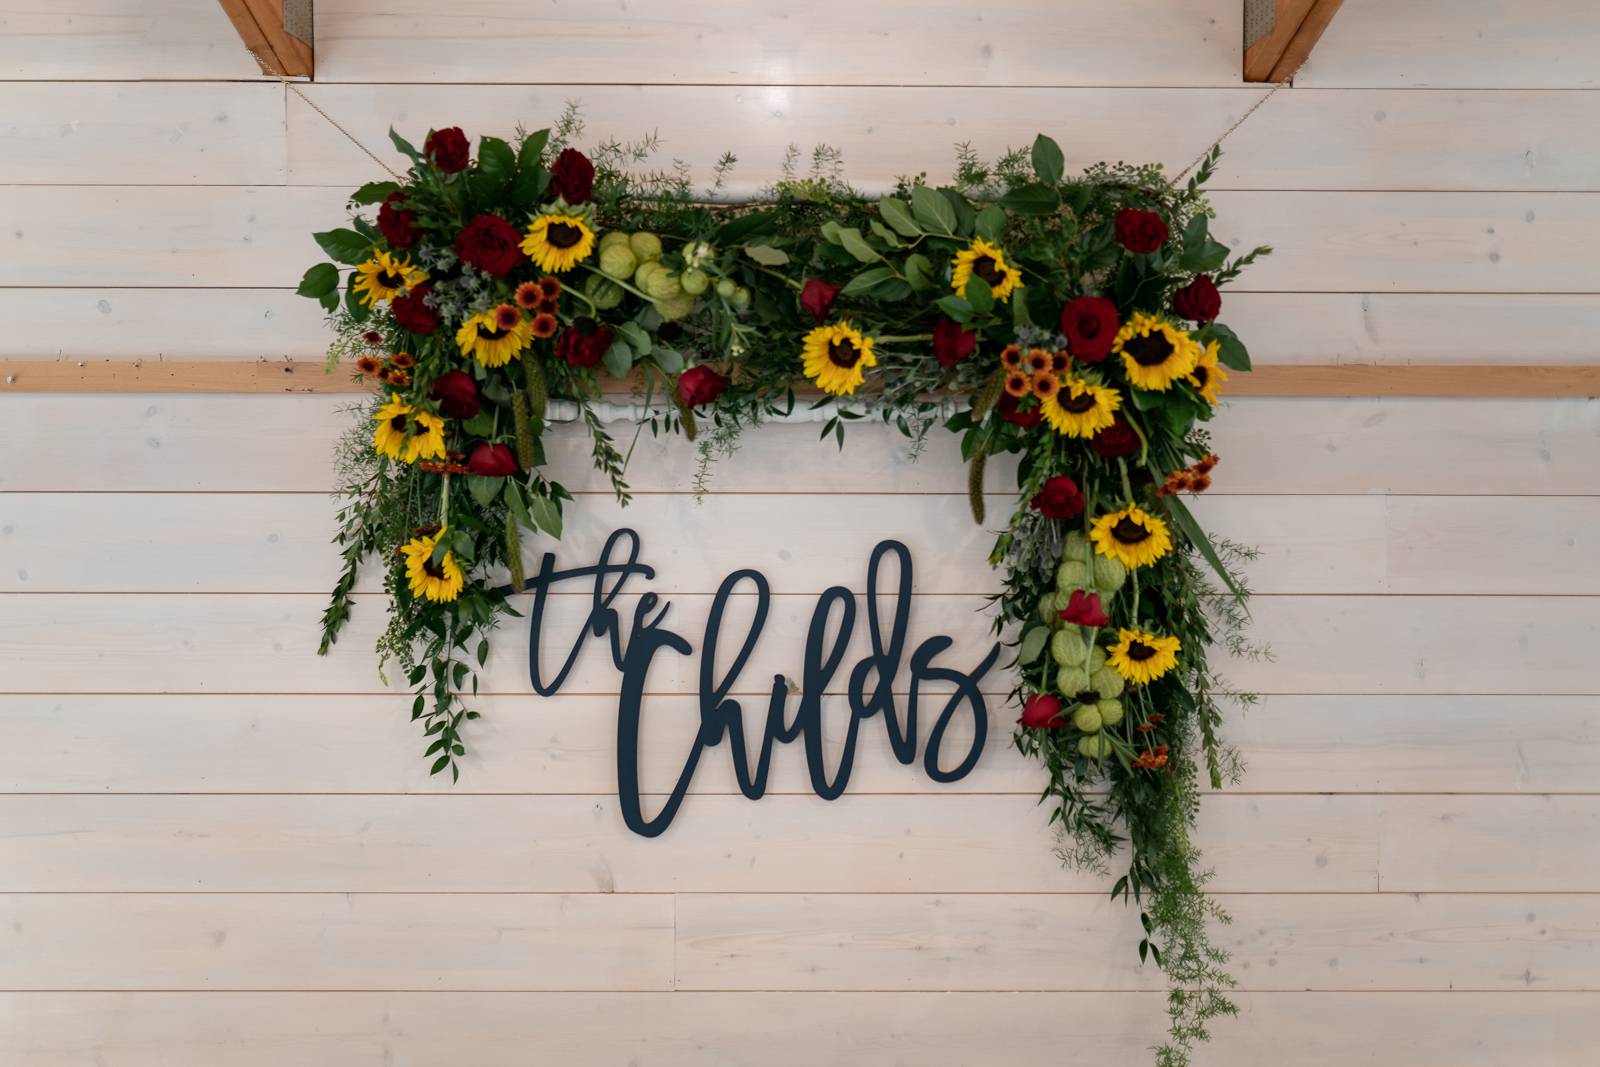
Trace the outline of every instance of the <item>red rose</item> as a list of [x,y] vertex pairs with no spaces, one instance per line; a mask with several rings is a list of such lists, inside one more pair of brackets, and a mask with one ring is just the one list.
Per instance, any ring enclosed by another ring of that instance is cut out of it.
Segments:
[[1117,241],[1130,251],[1136,253],[1152,253],[1159,249],[1169,237],[1169,228],[1158,213],[1134,209],[1121,209],[1115,216],[1114,228]]
[[490,477],[503,477],[517,473],[519,468],[515,455],[507,445],[501,444],[480,443],[473,449],[468,458],[466,466],[471,474]]
[[433,384],[430,395],[440,402],[440,407],[445,415],[453,418],[468,419],[478,414],[480,407],[476,383],[471,376],[461,370],[452,370],[440,376]]
[[834,301],[842,287],[817,279],[808,279],[805,283],[799,298],[801,306],[820,323],[825,319]]
[[565,148],[558,156],[551,169],[551,190],[569,205],[581,204],[591,197],[595,171],[591,162],[584,154],[574,148]]
[[1059,323],[1061,331],[1068,339],[1068,349],[1074,359],[1087,364],[1104,360],[1109,354],[1120,325],[1117,310],[1113,302],[1103,297],[1083,296],[1070,301],[1062,310]]
[[413,333],[426,335],[432,333],[437,326],[437,317],[433,309],[427,306],[425,299],[431,290],[431,285],[423,284],[414,288],[407,293],[392,300],[390,304],[390,311],[401,328]]
[[954,367],[974,351],[977,337],[975,332],[964,329],[958,324],[946,319],[941,319],[934,325],[932,342],[934,354],[939,364],[944,367]]
[[524,259],[519,247],[521,234],[505,220],[493,214],[479,214],[458,235],[453,248],[461,260],[497,278],[503,278]]
[[1141,443],[1138,434],[1121,414],[1116,414],[1113,425],[1102,430],[1091,439],[1090,444],[1097,453],[1107,459],[1127,456],[1140,451]]
[[1004,393],[997,402],[997,410],[1004,420],[1025,429],[1035,427],[1042,421],[1043,415],[1038,406],[1025,410],[1019,408],[1019,398]]
[[424,144],[424,154],[431,159],[438,169],[447,173],[454,173],[464,170],[469,163],[470,149],[467,139],[460,127],[452,127],[430,132]]
[[1196,275],[1190,283],[1175,292],[1173,298],[1173,308],[1180,317],[1200,323],[1213,321],[1220,313],[1220,293],[1209,275]]
[[406,248],[413,244],[419,236],[414,227],[416,219],[415,213],[403,208],[405,201],[404,194],[397,191],[389,195],[380,206],[377,215],[377,226],[387,242],[394,248]]
[[1078,589],[1071,593],[1068,607],[1059,612],[1059,616],[1067,622],[1082,626],[1101,627],[1109,623],[1109,617],[1104,613],[1098,593]]
[[692,408],[715,401],[723,392],[729,383],[729,379],[708,366],[700,365],[688,369],[681,374],[677,383],[677,394],[684,407]]
[[1040,693],[1030,697],[1025,703],[1022,715],[1017,722],[1021,725],[1030,728],[1060,728],[1066,724],[1066,720],[1060,718],[1062,708],[1060,700],[1053,695]]
[[1065,476],[1053,476],[1045,482],[1040,492],[1031,499],[1031,506],[1048,518],[1063,521],[1078,517],[1085,509],[1086,501],[1078,485],[1072,478]]
[[556,355],[575,367],[593,367],[599,363],[613,342],[613,330],[586,315],[578,318],[560,334],[556,346]]

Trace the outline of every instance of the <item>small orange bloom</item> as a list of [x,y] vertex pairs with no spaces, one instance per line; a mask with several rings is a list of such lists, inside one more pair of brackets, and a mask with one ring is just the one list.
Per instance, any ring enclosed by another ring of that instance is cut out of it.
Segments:
[[1058,376],[1065,374],[1071,365],[1071,356],[1065,349],[1054,352],[1052,356],[1050,369],[1052,373]]
[[1042,349],[1034,348],[1028,350],[1025,366],[1030,374],[1037,375],[1051,371],[1053,359],[1052,353]]
[[375,356],[369,354],[360,356],[356,362],[357,371],[365,376],[374,377],[379,376],[382,369],[381,361]]
[[1020,346],[1016,344],[1009,344],[1002,350],[999,357],[1001,365],[1009,370],[1015,370],[1022,367],[1022,358]]
[[521,319],[521,312],[511,304],[500,304],[494,308],[493,313],[496,328],[502,331],[508,331],[514,329]]
[[1040,374],[1033,379],[1031,385],[1032,395],[1041,400],[1047,399],[1056,395],[1060,388],[1058,380],[1049,374]]
[[531,324],[532,335],[536,338],[545,339],[553,336],[557,331],[559,325],[555,316],[548,312],[540,312],[533,317]]
[[408,353],[402,352],[397,352],[392,355],[389,360],[391,366],[403,369],[408,369],[415,365],[415,359]]
[[1135,769],[1158,769],[1166,766],[1169,761],[1169,747],[1163,744],[1152,750],[1147,750],[1138,754],[1131,763]]
[[1031,391],[1030,379],[1024,372],[1014,370],[1005,377],[1005,390],[1007,394],[1015,398],[1021,398],[1029,395]]
[[540,278],[536,284],[543,299],[548,300],[556,300],[562,292],[562,284],[559,279],[548,275]]
[[532,310],[538,307],[543,297],[537,282],[530,281],[520,284],[515,291],[514,298],[517,305],[524,309]]
[[554,299],[541,299],[536,307],[539,312],[554,315],[557,311],[559,307],[559,302]]

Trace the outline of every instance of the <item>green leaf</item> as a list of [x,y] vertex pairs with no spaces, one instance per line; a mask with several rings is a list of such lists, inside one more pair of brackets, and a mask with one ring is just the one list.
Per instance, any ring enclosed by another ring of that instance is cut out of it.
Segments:
[[1217,269],[1225,262],[1229,253],[1228,247],[1207,236],[1197,245],[1191,246],[1185,239],[1185,246],[1179,261],[1180,268],[1188,272],[1201,273]]
[[337,288],[322,294],[317,298],[324,310],[330,313],[336,311],[340,303],[340,299]]
[[354,323],[363,323],[370,317],[371,309],[363,303],[361,298],[356,292],[354,286],[357,275],[352,271],[344,296],[344,303],[347,313]]
[[1251,370],[1251,362],[1247,349],[1231,328],[1219,323],[1212,323],[1211,332],[1219,343],[1218,357],[1220,362],[1231,369],[1246,372]]
[[847,282],[841,291],[843,295],[858,295],[872,288],[880,283],[894,278],[893,272],[889,268],[880,266],[866,270],[856,275]]
[[964,294],[966,301],[976,314],[987,314],[993,310],[995,302],[991,286],[983,279],[976,276],[971,276],[964,287]]
[[656,345],[654,349],[654,358],[657,365],[663,371],[670,374],[680,373],[685,368],[685,359],[681,352],[671,347],[664,345]]
[[737,244],[745,238],[760,232],[771,223],[774,214],[769,211],[759,211],[733,218],[722,225],[716,233],[716,243],[724,245]]
[[389,131],[389,138],[394,146],[414,163],[422,162],[422,154],[409,142],[391,127]]
[[970,202],[956,189],[942,186],[938,191],[950,205],[956,214],[955,234],[966,237],[972,233],[976,217],[976,213]]
[[1053,186],[1061,180],[1064,169],[1064,159],[1062,151],[1054,140],[1041,133],[1036,138],[1033,144],[1031,155],[1034,172],[1040,182]]
[[948,235],[954,235],[956,226],[956,211],[947,199],[938,191],[927,186],[919,185],[912,188],[912,210],[917,221],[930,231]]
[[1000,203],[1002,207],[1019,214],[1034,215],[1043,215],[1055,213],[1061,204],[1058,190],[1054,187],[1036,184],[1029,184],[1010,189],[1002,197]]
[[521,486],[513,479],[505,479],[503,493],[508,508],[511,512],[519,526],[530,528],[534,525],[530,517],[524,500]]
[[513,205],[520,210],[531,212],[540,201],[550,182],[549,172],[540,164],[529,167],[519,167],[511,183],[509,196]]
[[[329,294],[337,294],[340,274],[336,266],[330,263],[319,263],[308,269],[303,276],[297,290],[298,295],[313,298],[321,298]],[[335,295],[335,307],[338,299]]]
[[540,164],[543,152],[548,140],[550,130],[542,129],[529,134],[518,147],[517,162],[519,168],[526,170]]
[[624,378],[633,367],[634,353],[628,342],[619,336],[613,342],[603,357],[604,364],[609,372],[616,378]]
[[362,263],[372,256],[374,250],[372,241],[357,231],[347,229],[337,229],[329,231],[314,233],[313,237],[324,252],[337,262],[349,265]]
[[933,283],[933,269],[930,260],[925,256],[919,253],[913,253],[906,258],[903,272],[908,282],[913,289],[918,290],[929,288]]
[[1049,626],[1034,626],[1024,634],[1019,648],[1018,662],[1024,665],[1031,664],[1036,660],[1043,649],[1050,635]]
[[867,263],[877,262],[880,258],[878,251],[872,247],[858,230],[851,228],[841,228],[840,232],[841,244],[858,262]]
[[895,232],[907,237],[919,237],[924,232],[913,219],[910,212],[904,202],[892,197],[883,197],[878,204],[879,215]]
[[1166,497],[1170,512],[1176,524],[1200,552],[1242,606],[1248,596],[1229,573],[1206,534],[1179,496]]
[[466,479],[470,495],[480,508],[485,507],[500,493],[502,478],[498,477],[492,477],[469,475]]
[[392,181],[378,181],[364,184],[350,195],[350,202],[360,205],[370,205],[382,203],[390,195],[400,190],[399,184]]
[[940,298],[936,303],[946,315],[956,322],[964,324],[970,320],[974,311],[973,306],[966,300],[953,294]]
[[870,219],[869,226],[873,233],[891,249],[897,249],[902,247],[902,243],[899,238],[892,230],[877,219]]
[[985,207],[977,214],[975,226],[977,234],[987,240],[998,243],[1003,239],[1007,223],[1007,216],[1004,210],[997,205],[991,204]]
[[543,530],[558,541],[562,531],[562,518],[559,510],[553,501],[546,497],[535,496],[531,502],[530,513],[537,527]]
[[480,136],[478,156],[478,173],[495,183],[503,183],[509,181],[516,169],[517,164],[515,154],[507,142],[500,138],[487,135]]
[[766,244],[751,243],[744,246],[745,253],[754,261],[765,266],[780,266],[789,263],[789,256],[782,250]]
[[636,322],[629,320],[617,325],[616,329],[619,334],[626,339],[629,345],[639,357],[649,355],[652,349],[652,341],[649,334]]
[[462,423],[462,428],[470,436],[482,438],[487,438],[493,433],[495,424],[493,413],[486,410],[481,410],[476,414]]

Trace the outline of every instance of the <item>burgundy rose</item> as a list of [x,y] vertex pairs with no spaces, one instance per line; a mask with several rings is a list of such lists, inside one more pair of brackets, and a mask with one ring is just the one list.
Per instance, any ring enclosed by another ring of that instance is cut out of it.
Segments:
[[831,284],[819,279],[808,279],[805,283],[799,298],[801,306],[820,323],[825,319],[836,297],[841,290],[841,286]]
[[976,333],[962,328],[958,323],[945,319],[941,319],[934,325],[932,341],[934,354],[939,364],[944,367],[954,367],[974,351],[977,338]]
[[467,167],[470,157],[470,147],[467,139],[460,127],[452,127],[430,132],[424,144],[424,154],[431,159],[438,169],[447,173],[455,173],[463,170]]
[[1200,323],[1213,321],[1220,313],[1220,293],[1209,275],[1196,275],[1190,283],[1175,292],[1173,298],[1173,308],[1180,317]]
[[1098,593],[1079,589],[1070,594],[1068,607],[1058,613],[1066,622],[1081,626],[1102,627],[1109,623],[1109,619],[1103,610],[1100,598]]
[[480,407],[477,385],[471,376],[461,370],[452,370],[440,376],[433,384],[430,395],[440,402],[440,407],[445,416],[461,419],[468,419],[478,414]]
[[1068,349],[1074,359],[1084,363],[1094,363],[1104,360],[1109,354],[1120,325],[1117,309],[1112,301],[1103,297],[1083,296],[1070,301],[1062,310],[1059,323],[1061,331],[1068,339]]
[[684,407],[691,408],[714,402],[723,392],[729,383],[729,379],[707,365],[699,365],[688,369],[681,374],[677,383],[677,396]]
[[557,340],[556,355],[575,367],[593,367],[599,363],[613,342],[613,330],[588,316],[580,316],[563,331]]
[[490,214],[479,214],[458,235],[453,248],[461,260],[497,278],[503,278],[524,259],[520,248],[521,234],[510,224],[498,216]]
[[1078,485],[1072,478],[1065,476],[1053,476],[1045,482],[1040,492],[1031,499],[1031,506],[1047,518],[1064,521],[1078,517],[1085,509],[1086,501]]
[[437,317],[433,309],[427,306],[425,300],[432,287],[425,283],[414,288],[407,293],[392,300],[389,309],[400,327],[412,333],[427,335],[434,331],[438,323]]
[[1060,700],[1055,695],[1040,693],[1029,698],[1024,705],[1023,712],[1017,723],[1028,728],[1060,728],[1066,724],[1066,720],[1060,717],[1062,709]]
[[1114,223],[1116,240],[1130,251],[1136,253],[1152,253],[1159,249],[1168,239],[1170,231],[1165,221],[1155,212],[1132,209],[1122,209],[1117,212]]
[[569,205],[580,204],[587,201],[591,196],[595,172],[592,163],[584,154],[574,148],[565,148],[558,156],[551,169],[551,190]]
[[471,452],[466,463],[469,473],[480,476],[491,477],[503,477],[515,474],[519,468],[516,458],[510,447],[504,444],[479,443]]
[[404,208],[406,199],[403,193],[397,191],[389,195],[380,206],[377,215],[377,226],[387,242],[394,248],[405,248],[414,244],[419,235],[414,227],[416,220],[415,213]]
[[1091,447],[1101,456],[1108,459],[1128,456],[1139,451],[1141,447],[1141,441],[1136,431],[1121,414],[1116,414],[1112,425],[1102,430],[1090,440]]
[[1020,409],[1019,398],[1004,393],[997,402],[996,409],[1004,420],[1025,429],[1037,426],[1044,418],[1038,405],[1026,410]]

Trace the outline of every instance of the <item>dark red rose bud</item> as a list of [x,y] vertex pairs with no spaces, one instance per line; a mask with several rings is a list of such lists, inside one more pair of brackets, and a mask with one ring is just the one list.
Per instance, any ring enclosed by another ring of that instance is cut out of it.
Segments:
[[1047,518],[1064,521],[1079,517],[1085,509],[1086,501],[1078,485],[1072,478],[1065,476],[1054,476],[1046,480],[1040,492],[1031,499],[1031,506]]
[[452,127],[431,132],[425,141],[424,154],[433,161],[434,165],[440,170],[447,173],[454,173],[464,170],[468,165],[470,158],[470,147],[467,139],[460,127]]
[[1071,593],[1067,608],[1058,613],[1063,620],[1076,625],[1095,627],[1103,627],[1109,623],[1109,619],[1103,610],[1099,594],[1080,589]]
[[1139,451],[1142,446],[1138,434],[1121,414],[1116,414],[1112,425],[1099,432],[1090,441],[1091,447],[1104,458],[1115,458],[1128,456]]
[[406,248],[414,244],[419,235],[414,226],[416,219],[415,212],[403,209],[406,199],[403,193],[397,191],[389,195],[380,206],[377,215],[377,226],[387,242],[394,248]]
[[519,468],[515,455],[509,446],[502,444],[479,443],[470,453],[466,465],[470,474],[489,477],[504,477],[517,473]]
[[1209,275],[1196,275],[1190,283],[1175,292],[1173,298],[1173,308],[1180,317],[1200,323],[1210,322],[1216,318],[1220,311],[1220,293]]
[[556,344],[556,355],[575,367],[593,367],[599,363],[613,342],[613,330],[586,315],[578,318],[560,334]]
[[592,163],[584,154],[574,148],[565,148],[558,156],[551,169],[550,190],[571,206],[586,202],[591,196],[595,172]]
[[940,319],[933,328],[932,346],[937,362],[944,367],[952,367],[958,364],[975,350],[977,336],[975,332],[964,329],[958,324],[946,319]]
[[477,386],[472,377],[463,371],[452,370],[436,379],[430,391],[430,396],[439,401],[441,410],[446,416],[461,419],[473,418],[480,411],[480,405]]
[[1039,729],[1046,728],[1060,728],[1066,725],[1067,720],[1061,717],[1061,701],[1054,695],[1041,693],[1030,697],[1025,703],[1022,714],[1018,721],[1019,725],[1029,728]]
[[1165,243],[1170,234],[1167,224],[1158,213],[1134,209],[1122,209],[1117,212],[1114,223],[1116,240],[1130,251],[1136,253],[1153,253]]
[[805,282],[799,298],[802,308],[812,315],[815,320],[820,323],[825,319],[836,297],[841,290],[841,286],[831,284],[819,279],[810,279]]
[[390,310],[399,326],[408,332],[425,335],[432,333],[436,328],[438,323],[437,316],[432,308],[427,306],[425,299],[431,290],[431,286],[425,283],[414,288],[407,293],[392,300],[390,304]]
[[688,369],[681,374],[677,383],[677,395],[684,407],[691,408],[714,402],[724,392],[730,380],[707,365],[699,365]]
[[453,248],[461,260],[497,278],[503,278],[524,259],[520,248],[521,234],[505,220],[493,214],[479,214],[458,235]]
[[1061,331],[1068,339],[1068,350],[1074,359],[1084,363],[1094,363],[1104,360],[1109,354],[1120,326],[1117,310],[1113,302],[1103,297],[1085,296],[1070,301],[1062,310],[1059,323]]
[[1020,398],[1007,394],[1002,394],[996,404],[996,409],[1003,420],[1025,429],[1037,426],[1043,419],[1042,410],[1037,406],[1024,410],[1020,408]]

